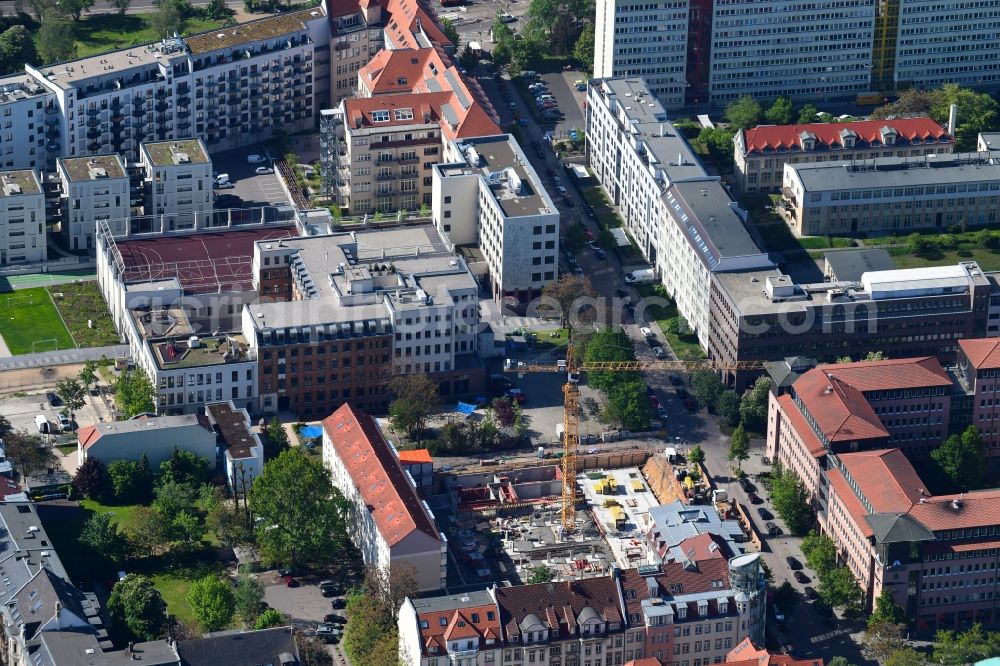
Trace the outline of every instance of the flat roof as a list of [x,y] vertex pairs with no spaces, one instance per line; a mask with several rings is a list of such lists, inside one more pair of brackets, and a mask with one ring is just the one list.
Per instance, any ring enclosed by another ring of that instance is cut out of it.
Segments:
[[785,166],[796,171],[806,192],[823,192],[903,186],[941,185],[1000,181],[1000,164],[990,162],[977,153],[957,154],[929,155],[924,158],[879,158],[874,162],[855,164],[844,162],[809,163]]
[[205,164],[211,162],[204,144],[200,138],[191,139],[156,142],[142,144],[142,149],[153,166],[166,166],[186,164]]
[[683,228],[691,243],[697,248],[699,235],[713,245],[721,258],[766,254],[753,239],[733,205],[734,204],[720,182],[713,180],[709,181],[675,182],[670,189],[680,196],[681,200],[694,215],[694,219],[683,223]]
[[37,194],[41,192],[41,185],[35,172],[31,170],[12,170],[0,172],[0,196],[9,197],[13,196]]
[[871,271],[886,271],[895,269],[896,265],[888,251],[882,248],[873,249],[859,249],[835,251],[829,251],[824,254],[824,258],[833,276],[839,281],[860,281],[862,274]]
[[325,16],[321,4],[314,8],[272,16],[258,20],[185,38],[184,41],[193,56],[252,42],[267,40],[284,35],[307,30],[307,22]]
[[82,182],[102,179],[121,178],[126,178],[125,165],[120,154],[107,154],[82,157],[60,158],[58,161],[70,182]]
[[231,403],[227,402],[206,405],[206,411],[217,429],[231,457],[235,459],[245,459],[253,456],[253,448],[260,447],[261,443],[256,434],[249,429],[249,418],[245,410],[235,409]]
[[50,94],[50,91],[42,86],[32,77],[26,74],[22,73],[6,77],[0,78],[0,104],[10,103],[30,99],[39,95]]
[[[491,194],[507,217],[533,216],[550,213],[559,213],[536,173],[511,135],[505,134],[464,140],[459,145],[470,167],[478,168],[488,184]],[[510,179],[508,170],[512,170],[521,186],[517,189]],[[442,169],[442,174],[446,176],[457,171]],[[467,169],[459,168],[456,173],[465,173]],[[491,178],[491,174],[505,174]],[[477,163],[473,163],[474,157],[478,157]]]

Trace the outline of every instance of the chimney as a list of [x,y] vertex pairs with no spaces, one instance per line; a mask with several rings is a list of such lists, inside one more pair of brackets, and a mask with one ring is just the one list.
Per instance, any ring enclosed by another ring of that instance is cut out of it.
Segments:
[[56,627],[57,631],[62,631],[61,618],[62,605],[58,600],[55,603],[55,613]]
[[956,130],[957,122],[957,104],[951,104],[949,109],[948,132],[950,136],[954,138]]

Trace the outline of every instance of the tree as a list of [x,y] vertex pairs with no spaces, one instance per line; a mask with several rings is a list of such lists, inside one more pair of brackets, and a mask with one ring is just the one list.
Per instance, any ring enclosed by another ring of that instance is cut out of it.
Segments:
[[79,495],[92,499],[101,499],[108,490],[109,485],[106,470],[98,459],[89,456],[78,468],[74,476],[72,483],[74,491]]
[[774,602],[787,616],[791,613],[799,602],[799,596],[790,582],[786,580],[774,591]]
[[122,503],[130,503],[138,501],[148,496],[152,478],[150,474],[144,472],[141,461],[116,460],[110,463],[107,468],[107,472],[115,498]]
[[818,591],[819,596],[828,606],[841,607],[851,616],[861,611],[864,598],[864,593],[847,567],[840,567],[828,571],[825,575],[821,576]]
[[780,465],[776,465],[772,473],[771,501],[775,509],[788,526],[792,533],[798,535],[806,534],[813,522],[812,510],[809,494],[794,472],[782,469]]
[[224,0],[210,0],[204,11],[207,17],[217,20],[224,20],[231,17],[233,14],[233,10],[229,9]]
[[743,95],[738,99],[730,103],[725,110],[725,115],[726,119],[731,125],[737,129],[748,129],[758,124],[762,114],[762,109],[760,104],[750,95]]
[[221,501],[214,504],[208,511],[206,517],[206,528],[217,534],[222,543],[231,548],[237,545],[249,543],[253,540],[253,532],[246,512],[231,501]]
[[132,0],[110,0],[112,6],[118,11],[119,15],[124,17],[131,5]]
[[[122,418],[127,419],[142,413],[155,413],[157,392],[146,372],[141,369],[125,370],[119,375],[115,385],[115,404],[120,413]],[[163,2],[161,6],[174,4],[170,2]]]
[[65,405],[66,410],[69,412],[70,420],[74,420],[76,412],[83,408],[85,404],[84,396],[85,394],[85,389],[81,382],[75,379],[68,378],[59,381],[56,386],[55,391]]
[[813,104],[805,104],[799,111],[799,115],[797,121],[798,124],[806,124],[815,123],[818,110]]
[[404,431],[411,437],[419,438],[425,427],[427,419],[437,405],[439,393],[437,384],[426,374],[419,373],[395,377],[389,384],[394,397],[389,406],[389,414],[393,428]]
[[864,644],[866,652],[881,664],[886,662],[891,655],[897,652],[905,646],[906,630],[906,625],[901,623],[892,623],[884,622],[872,624],[870,621],[866,632]]
[[574,47],[573,52],[574,57],[587,72],[592,71],[594,62],[595,28],[593,22],[588,22],[583,29]]
[[182,22],[183,19],[179,5],[175,0],[161,0],[157,9],[149,18],[149,24],[157,36],[161,38],[167,38],[172,36],[181,30]]
[[947,124],[951,104],[957,104],[956,151],[970,151],[975,149],[979,133],[995,129],[998,121],[998,103],[988,94],[975,92],[953,83],[947,83],[930,93],[930,116],[940,124]]
[[762,431],[765,425],[772,384],[771,379],[766,375],[757,378],[752,388],[743,394],[739,411],[742,422],[748,429],[758,432]]
[[[884,666],[922,666],[926,663],[922,654],[909,647],[904,647],[893,652],[884,663]],[[833,666],[832,660],[829,665]],[[845,662],[844,666],[849,666]]]
[[187,483],[180,483],[172,479],[161,479],[154,489],[154,499],[152,505],[168,522],[173,520],[177,515],[185,511],[191,513],[195,511],[195,503],[197,496],[193,486]]
[[554,310],[558,310],[560,314],[560,327],[569,329],[571,339],[573,332],[580,324],[588,325],[594,321],[595,313],[593,306],[598,296],[588,278],[565,273],[557,282],[547,284],[542,291],[542,299]]
[[703,450],[699,445],[695,445],[690,451],[688,455],[688,461],[693,464],[698,465],[703,464],[705,459],[705,454]]
[[187,595],[186,599],[192,610],[192,614],[202,628],[207,632],[217,631],[226,627],[232,621],[236,608],[235,600],[232,586],[228,580],[224,581],[214,574],[209,574],[193,583]]
[[986,464],[984,448],[979,430],[974,426],[969,426],[959,435],[953,435],[931,452],[931,457],[940,470],[951,482],[955,486],[964,490],[973,490],[982,486]]
[[276,457],[289,448],[290,444],[287,433],[278,417],[274,416],[267,426],[266,431],[265,460],[269,460]]
[[993,652],[997,642],[994,634],[986,635],[981,626],[978,622],[966,631],[959,634],[949,630],[939,630],[935,636],[933,656],[933,663],[945,666],[963,666],[994,656]]
[[737,477],[742,475],[742,463],[748,459],[750,454],[749,447],[749,437],[746,433],[742,423],[733,431],[730,440],[730,444],[727,457],[730,462],[735,464]]
[[507,397],[500,397],[493,400],[491,404],[491,409],[494,417],[498,425],[503,428],[509,427],[513,425],[516,417],[514,406],[516,403],[511,399]]
[[138,640],[151,641],[160,638],[164,632],[166,621],[166,605],[160,593],[149,579],[137,574],[129,574],[114,585],[107,606],[110,614],[119,624],[127,628]]
[[474,69],[478,64],[479,58],[472,50],[470,45],[466,44],[462,49],[457,60],[462,68],[468,71]]
[[84,12],[92,8],[95,4],[95,0],[59,0],[58,6],[60,10],[72,16],[75,22],[79,22]]
[[34,41],[28,29],[22,25],[13,25],[0,34],[0,67],[7,72],[22,69],[25,64],[37,64],[38,56]]
[[765,114],[767,121],[772,124],[779,125],[791,124],[793,117],[793,105],[791,99],[785,96],[779,96],[774,101]]
[[547,566],[545,564],[534,567],[531,571],[528,577],[527,583],[532,584],[547,583],[552,581],[556,573]]
[[728,427],[734,427],[740,423],[740,411],[741,399],[734,391],[724,391],[718,398],[716,402],[716,412],[721,422],[725,423]]
[[88,391],[92,390],[92,386],[97,383],[98,377],[97,373],[98,365],[94,360],[88,360],[84,362],[83,366],[78,375],[78,379],[86,387]]
[[236,611],[247,628],[253,627],[260,616],[264,597],[264,589],[260,582],[253,576],[243,573],[238,576],[235,587],[234,600]]
[[199,485],[207,480],[209,463],[207,459],[192,452],[174,447],[171,457],[160,465],[160,476],[161,482],[174,482],[182,484]]
[[710,127],[702,129],[698,135],[698,142],[705,146],[713,159],[719,166],[728,167],[733,163],[734,155],[734,145],[733,140],[736,132],[731,128]]
[[296,568],[303,565],[329,562],[340,553],[347,538],[344,520],[347,504],[339,490],[334,487],[327,472],[322,466],[310,461],[298,449],[290,449],[264,465],[262,472],[255,480],[250,490],[250,507],[258,522],[256,535],[262,554],[271,561]]
[[56,459],[51,448],[45,446],[39,437],[20,430],[8,434],[4,442],[4,446],[6,457],[12,460],[23,478],[28,476],[33,472],[55,466]]
[[868,623],[869,628],[879,624],[906,624],[907,620],[905,613],[896,603],[892,594],[888,587],[884,587],[879,595],[876,599],[873,613],[869,616]]
[[287,623],[284,617],[278,610],[272,608],[268,608],[261,613],[255,620],[253,626],[253,630],[261,630],[279,626]]
[[38,49],[39,55],[43,63],[48,64],[70,60],[76,56],[75,37],[72,24],[63,17],[54,12],[47,12],[41,16],[41,24],[37,36]]
[[199,515],[190,510],[182,510],[173,516],[170,520],[167,531],[170,540],[177,543],[185,545],[193,544],[199,541],[204,532],[204,523]]
[[380,611],[386,617],[395,618],[406,597],[415,597],[418,591],[417,578],[417,571],[414,566],[406,563],[393,563],[388,568],[376,566],[366,567],[364,574],[364,586],[375,602],[379,604]]
[[535,49],[546,48],[548,52],[558,56],[570,55],[584,28],[586,19],[594,13],[593,5],[586,0],[532,0],[527,13],[527,22],[523,31],[523,40],[528,40]]
[[807,563],[812,569],[816,570],[818,575],[822,577],[827,572],[837,567],[837,553],[836,546],[830,537],[813,531],[806,535],[802,543],[801,548]]
[[579,224],[571,224],[568,229],[561,245],[561,246],[571,253],[576,253],[583,249],[587,243],[587,239],[583,226]]
[[445,18],[441,19],[442,31],[454,47],[456,51],[459,49],[460,43],[460,36],[454,24],[450,19]]
[[149,507],[140,506],[133,509],[133,519],[128,528],[126,534],[128,541],[134,549],[145,556],[151,556],[155,554],[168,543],[169,539],[168,527],[162,515],[157,511]]
[[698,401],[711,413],[715,413],[718,399],[725,390],[725,386],[721,381],[718,374],[712,370],[698,370],[690,374],[690,379],[693,392]]
[[[346,613],[349,620],[345,628],[341,645],[350,662],[359,666],[390,663],[396,663],[398,646],[398,630],[394,615],[398,608],[389,612],[375,596],[356,593],[347,595]],[[394,655],[386,660],[385,654]]]
[[111,513],[98,513],[90,516],[84,524],[79,536],[79,541],[90,548],[96,554],[116,564],[124,559],[128,544],[123,534],[119,532],[117,525],[113,522]]

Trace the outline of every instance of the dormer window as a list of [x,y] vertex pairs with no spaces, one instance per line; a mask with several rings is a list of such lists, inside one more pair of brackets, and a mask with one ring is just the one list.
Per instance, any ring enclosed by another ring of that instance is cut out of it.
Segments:
[[421,620],[419,624],[420,628],[423,629],[427,629],[428,627],[428,622],[425,620]]
[[677,614],[679,619],[686,619],[687,613],[687,608],[686,604],[680,604],[677,609]]
[[431,645],[428,650],[430,654],[437,654],[438,652],[438,647],[435,645]]
[[480,621],[480,617],[478,613],[473,613],[472,612],[471,617],[472,622],[477,623]]
[[719,613],[724,614],[728,613],[728,600],[723,599],[719,601],[718,605]]
[[445,627],[448,625],[448,621],[446,617],[443,616],[439,618],[439,620],[440,626]]
[[492,622],[495,618],[495,613],[492,611],[488,611],[487,614],[487,620]]

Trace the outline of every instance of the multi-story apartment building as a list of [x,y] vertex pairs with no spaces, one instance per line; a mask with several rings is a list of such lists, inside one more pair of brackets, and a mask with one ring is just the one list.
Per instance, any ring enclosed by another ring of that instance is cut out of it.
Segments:
[[912,230],[928,228],[944,229],[954,225],[983,226],[996,223],[1000,191],[1000,162],[975,154],[954,154],[945,156],[926,155],[916,158],[881,158],[869,163],[785,164],[781,193],[785,219],[798,235],[908,233]]
[[911,158],[953,152],[954,139],[948,132],[929,117],[873,120],[844,123],[819,123],[788,125],[764,125],[740,131],[735,136],[734,162],[737,185],[742,192],[777,192],[781,189],[785,164],[799,165],[828,162],[849,162],[870,160],[887,157]]
[[139,143],[200,136],[212,150],[225,150],[270,138],[277,128],[289,133],[313,128],[319,103],[326,103],[329,91],[328,56],[321,62],[316,53],[328,54],[329,26],[322,5],[312,9],[282,14],[195,36],[171,39],[65,63],[40,67],[25,66],[29,77],[53,94],[58,108],[58,156],[75,156],[118,152],[133,160],[139,158]]
[[439,383],[442,395],[461,395],[476,391],[483,381],[483,370],[477,359],[478,285],[464,262],[431,225],[256,243],[253,264],[254,287],[261,301],[244,308],[242,330],[261,362],[261,408],[267,412],[292,408],[305,416],[319,415],[345,400],[369,411],[384,411],[389,401],[387,382],[395,374],[427,373]]
[[411,666],[433,666],[440,658],[471,666],[499,663],[550,666],[594,666],[619,665],[647,658],[665,666],[705,666],[718,662],[746,636],[763,640],[765,613],[765,587],[758,553],[730,559],[691,540],[686,561],[613,572],[604,576],[543,584],[501,587],[453,596],[406,600],[399,614],[400,660]]
[[237,497],[248,491],[254,479],[261,473],[264,463],[264,448],[259,436],[253,429],[249,414],[246,410],[236,408],[232,401],[206,404],[205,417],[210,427],[214,428],[218,438],[219,448],[224,449],[224,470],[228,487]]
[[357,72],[377,54],[384,45],[382,8],[380,4],[371,0],[360,0],[359,3],[350,2],[341,4],[327,3],[327,7],[330,26],[330,100],[321,106],[328,104],[334,108],[339,106],[341,100],[352,95],[357,84]]
[[0,169],[15,170],[52,170],[61,145],[60,140],[59,117],[54,95],[29,76],[20,74],[0,79]]
[[[970,339],[959,340],[955,370],[955,374],[967,399],[954,407],[961,410],[961,425],[975,425],[981,432],[987,455],[993,458],[1000,456],[1000,396],[996,396],[1000,388],[1000,383],[997,379],[1000,375],[1000,338]],[[953,431],[961,429],[956,426]]]
[[597,4],[597,19],[595,25],[594,63],[593,74],[595,78],[629,77],[642,79],[651,91],[667,108],[684,107],[688,51],[689,13],[695,6],[687,0],[669,0],[653,3],[634,3],[616,0],[599,0]]
[[744,387],[754,374],[734,369],[737,361],[776,361],[801,354],[829,362],[843,356],[861,357],[871,350],[881,350],[891,357],[934,355],[946,362],[954,361],[960,338],[973,338],[985,335],[992,285],[975,262],[964,262],[953,266],[866,272],[858,282],[795,284],[792,279],[776,270],[712,274],[709,354],[724,368],[723,377],[738,388]]
[[611,200],[620,208],[625,225],[645,257],[657,268],[660,278],[705,347],[708,343],[710,275],[716,272],[762,269],[774,266],[745,225],[746,215],[731,199],[716,177],[708,175],[684,138],[667,120],[666,111],[640,79],[606,79],[593,82],[588,91],[587,124],[591,169]]
[[481,262],[470,262],[470,269],[484,277],[495,300],[514,298],[523,304],[540,295],[544,286],[558,279],[559,251],[559,212],[533,168],[511,135],[499,135],[463,140],[456,145],[462,158],[460,162],[433,165],[432,217],[435,225],[454,245],[478,248],[482,256]]
[[353,541],[358,547],[366,564],[388,570],[392,565],[409,565],[413,567],[417,590],[422,593],[439,590],[445,586],[447,577],[447,539],[437,528],[434,517],[426,503],[418,497],[413,479],[406,473],[372,417],[345,403],[323,421],[323,464],[330,472],[333,482],[350,504],[348,515]]
[[171,219],[170,230],[198,227],[198,218],[207,218],[213,209],[213,187],[212,162],[201,139],[187,139],[142,144],[140,154],[141,165],[145,171],[145,215],[169,215]]
[[43,262],[47,257],[46,230],[46,212],[45,197],[40,180],[33,170],[17,170],[15,171],[0,171],[0,219],[3,223],[0,233],[0,266],[7,266],[13,264]]
[[104,223],[115,235],[122,235],[128,232],[127,228],[132,200],[132,184],[124,162],[120,155],[97,155],[97,156],[57,159],[57,167],[61,190],[60,225],[66,246],[74,250],[90,250],[96,247],[97,223]]
[[336,111],[324,117],[322,140],[331,148],[325,153],[327,167],[335,176],[330,186],[339,203],[350,208],[352,214],[372,213],[393,214],[400,210],[410,211],[431,205],[431,164],[456,159],[456,155],[449,153],[451,142],[467,138],[500,134],[498,118],[478,87],[464,79],[457,69],[432,48],[400,48],[382,51],[358,73],[357,84],[360,97],[344,99]]

